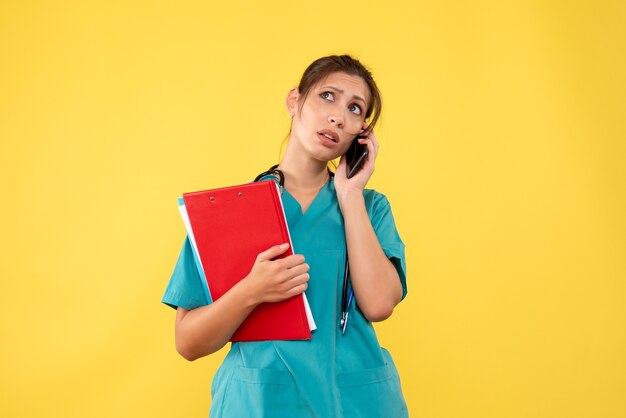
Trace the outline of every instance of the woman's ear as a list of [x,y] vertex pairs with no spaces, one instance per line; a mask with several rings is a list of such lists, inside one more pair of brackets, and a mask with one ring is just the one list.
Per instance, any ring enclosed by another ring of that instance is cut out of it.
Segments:
[[289,92],[286,98],[286,108],[291,118],[292,117],[294,116],[297,110],[297,104],[299,96],[298,88],[294,88],[289,91]]

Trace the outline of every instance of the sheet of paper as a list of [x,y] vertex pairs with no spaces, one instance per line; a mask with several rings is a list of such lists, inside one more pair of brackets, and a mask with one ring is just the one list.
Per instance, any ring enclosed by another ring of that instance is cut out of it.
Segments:
[[179,204],[178,208],[184,223],[188,236],[193,248],[194,256],[203,284],[203,289],[205,292],[207,297],[211,301],[213,300],[210,294],[210,290],[209,290],[201,260],[198,255],[199,254],[187,211],[185,205],[181,203],[183,199],[179,199]]

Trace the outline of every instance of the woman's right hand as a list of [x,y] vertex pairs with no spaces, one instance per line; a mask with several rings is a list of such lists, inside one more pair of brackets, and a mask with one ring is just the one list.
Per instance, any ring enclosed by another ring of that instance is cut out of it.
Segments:
[[289,248],[289,244],[283,244],[272,247],[264,252],[259,253],[249,274],[244,280],[250,288],[252,294],[258,303],[271,302],[277,302],[295,296],[304,292],[308,287],[307,283],[310,277],[308,273],[309,269],[309,265],[305,263],[304,255],[296,254],[279,259],[275,258],[286,252]]

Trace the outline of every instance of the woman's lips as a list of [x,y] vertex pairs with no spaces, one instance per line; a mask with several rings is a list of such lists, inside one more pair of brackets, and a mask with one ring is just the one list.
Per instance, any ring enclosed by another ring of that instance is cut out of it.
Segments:
[[317,134],[320,140],[324,145],[329,146],[333,146],[338,144],[338,135],[334,131],[326,129],[323,130],[319,131],[318,130]]
[[334,147],[338,145],[338,143],[329,138],[323,134],[319,132],[318,131],[317,135],[319,139],[322,144],[328,147]]

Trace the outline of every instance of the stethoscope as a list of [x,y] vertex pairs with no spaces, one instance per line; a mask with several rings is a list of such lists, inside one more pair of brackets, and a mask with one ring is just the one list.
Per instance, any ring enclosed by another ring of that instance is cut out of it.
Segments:
[[[350,286],[349,273],[349,267],[347,247],[346,248],[346,257],[343,282],[342,294],[341,311],[342,309],[339,325],[342,335],[344,335],[347,327],[349,312],[348,310],[351,305],[354,298],[354,293],[352,287]],[[270,175],[276,177],[279,183],[279,187],[281,195],[283,194],[285,179],[284,174],[278,167],[278,163],[266,171],[258,175],[253,181],[256,182],[265,177]],[[329,169],[328,171],[330,176],[334,178],[334,173]]]

